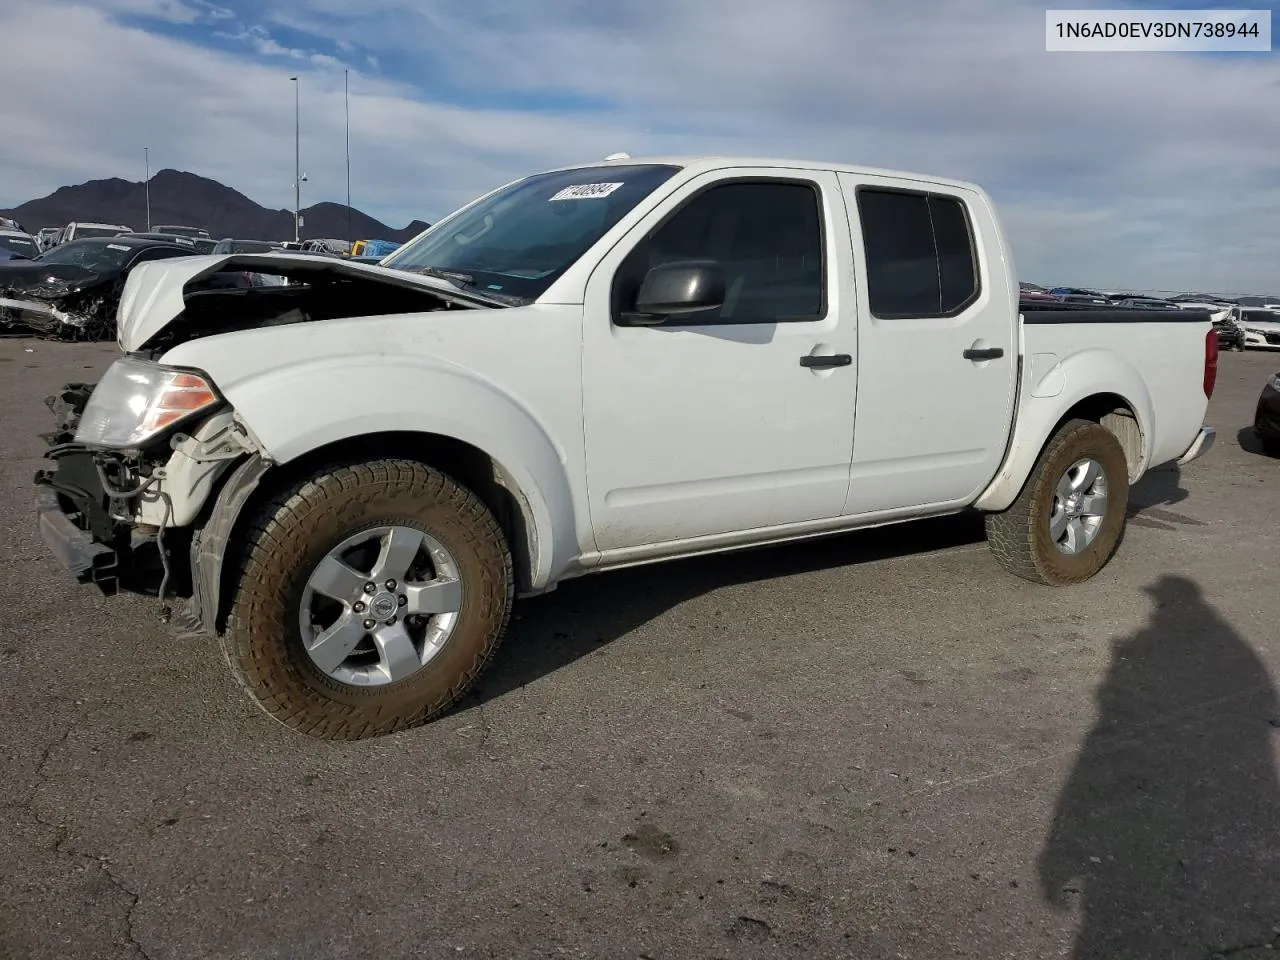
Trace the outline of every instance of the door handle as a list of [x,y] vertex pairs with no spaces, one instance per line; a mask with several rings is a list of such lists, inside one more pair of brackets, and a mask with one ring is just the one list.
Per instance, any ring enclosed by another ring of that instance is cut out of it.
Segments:
[[989,348],[977,348],[971,347],[963,350],[963,358],[975,361],[989,360],[999,358],[1003,356],[1004,352],[1002,348],[995,347]]
[[808,368],[828,368],[848,366],[853,362],[850,354],[830,354],[828,355],[801,355],[800,360],[800,366]]

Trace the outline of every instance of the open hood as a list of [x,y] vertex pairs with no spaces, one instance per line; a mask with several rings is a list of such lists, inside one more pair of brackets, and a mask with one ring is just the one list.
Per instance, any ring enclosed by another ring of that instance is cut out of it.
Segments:
[[[178,336],[176,320],[186,326],[179,340],[271,324],[393,313],[423,312],[454,307],[475,308],[508,306],[501,302],[457,288],[445,280],[327,256],[263,253],[195,256],[143,263],[134,268],[126,281],[117,312],[117,343],[126,353],[141,350],[163,333]],[[271,278],[264,284],[253,278]]]

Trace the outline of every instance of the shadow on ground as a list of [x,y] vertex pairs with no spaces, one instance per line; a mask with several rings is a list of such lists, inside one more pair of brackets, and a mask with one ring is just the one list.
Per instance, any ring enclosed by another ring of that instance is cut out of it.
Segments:
[[1083,746],[1060,798],[1038,866],[1043,897],[1061,910],[1077,904],[1082,917],[1073,956],[1078,960],[1272,955],[1280,946],[1280,784],[1273,759],[1280,707],[1267,670],[1246,641],[1206,602],[1194,581],[1169,576],[1146,590],[1156,607],[1146,628],[1113,644],[1110,671],[1097,693],[1098,719]]
[[1265,449],[1263,444],[1251,425],[1240,430],[1237,435],[1237,441],[1239,445],[1245,452],[1267,458],[1278,459],[1276,452]]
[[[518,602],[501,654],[462,707],[493,699],[566,666],[589,652],[626,634],[682,602],[720,587],[974,544],[985,540],[981,515],[965,513],[786,545],[650,565],[568,581],[550,594]],[[1172,529],[1171,524],[1198,524],[1197,520],[1157,509],[1157,505],[1175,504],[1187,498],[1179,470],[1174,466],[1149,473],[1131,490],[1129,516],[1141,525]]]
[[785,545],[644,566],[567,581],[551,594],[518,602],[502,652],[463,707],[492,699],[566,666],[595,649],[626,634],[682,602],[721,587],[974,544],[984,540],[982,517],[968,513]]

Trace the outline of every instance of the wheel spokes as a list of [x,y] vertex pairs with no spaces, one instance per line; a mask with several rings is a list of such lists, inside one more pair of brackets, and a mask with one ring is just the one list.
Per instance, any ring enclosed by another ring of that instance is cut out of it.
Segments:
[[347,659],[366,633],[360,617],[347,611],[332,625],[323,631],[308,648],[308,652],[318,667],[327,673],[331,673]]
[[408,601],[404,609],[405,614],[434,614],[458,612],[461,608],[462,600],[462,585],[458,579],[438,579],[427,583],[418,585],[405,585],[403,592]]
[[1082,496],[1080,507],[1081,514],[1092,517],[1105,517],[1108,505],[1108,496],[1104,493],[1096,493]]
[[310,589],[333,599],[348,603],[353,602],[362,595],[367,578],[365,574],[353,569],[331,553],[322,560],[308,582]]
[[1086,461],[1081,465],[1072,482],[1073,492],[1085,492],[1091,489],[1101,473],[1101,466],[1095,461],[1091,459]]
[[414,644],[403,622],[403,621],[376,629],[372,635],[379,657],[379,668],[391,683],[413,674],[422,665]]
[[1055,542],[1061,541],[1064,534],[1066,533],[1070,518],[1065,508],[1059,503],[1050,520],[1050,537]]
[[402,527],[394,527],[382,538],[381,549],[372,571],[372,580],[381,583],[388,579],[393,579],[399,582],[404,581],[423,543],[423,535],[417,531]]

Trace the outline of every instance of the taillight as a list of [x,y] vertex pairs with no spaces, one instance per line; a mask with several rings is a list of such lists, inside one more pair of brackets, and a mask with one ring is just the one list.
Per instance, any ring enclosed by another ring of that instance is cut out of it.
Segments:
[[1205,338],[1205,351],[1204,364],[1203,387],[1206,398],[1211,398],[1216,384],[1218,364],[1218,334],[1216,329],[1210,329]]

